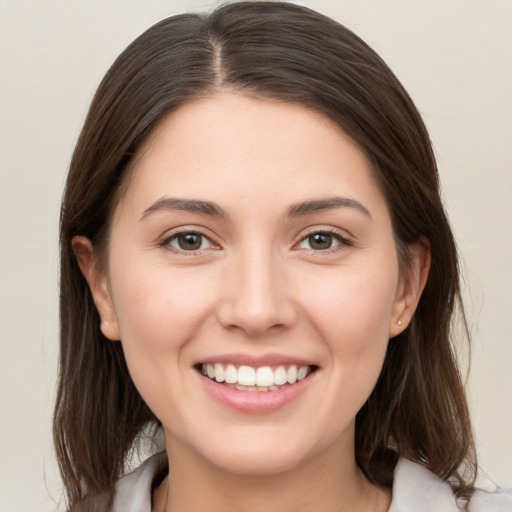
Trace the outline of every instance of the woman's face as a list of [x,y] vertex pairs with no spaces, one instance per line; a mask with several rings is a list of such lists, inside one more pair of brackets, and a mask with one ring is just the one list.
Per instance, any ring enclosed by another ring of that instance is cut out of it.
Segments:
[[[168,449],[185,452],[229,471],[252,474],[284,471],[330,452],[353,453],[355,416],[373,389],[382,366],[389,338],[404,329],[412,310],[410,286],[402,282],[387,204],[371,174],[368,161],[354,143],[328,119],[301,106],[252,99],[229,92],[184,105],[165,119],[140,151],[132,179],[115,211],[109,243],[107,275],[98,277],[92,287],[107,337],[121,340],[131,376],[141,395],[164,426]],[[74,248],[80,253],[80,238]]]

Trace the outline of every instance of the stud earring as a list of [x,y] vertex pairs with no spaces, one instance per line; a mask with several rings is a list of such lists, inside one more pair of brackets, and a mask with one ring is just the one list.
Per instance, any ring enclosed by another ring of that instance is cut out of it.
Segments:
[[400,320],[398,320],[397,323],[399,326],[402,326],[402,321]]

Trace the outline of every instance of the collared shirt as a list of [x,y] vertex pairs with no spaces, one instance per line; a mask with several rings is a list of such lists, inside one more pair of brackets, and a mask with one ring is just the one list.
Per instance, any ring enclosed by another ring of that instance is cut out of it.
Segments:
[[[469,504],[458,503],[449,484],[432,473],[422,466],[405,459],[400,459],[395,469],[392,493],[392,502],[388,512],[512,512],[512,490],[497,489],[493,492],[478,490],[473,493]],[[167,466],[167,454],[163,452],[151,457],[135,470],[119,480],[116,486],[115,500],[110,512],[151,512],[151,498],[154,478]]]

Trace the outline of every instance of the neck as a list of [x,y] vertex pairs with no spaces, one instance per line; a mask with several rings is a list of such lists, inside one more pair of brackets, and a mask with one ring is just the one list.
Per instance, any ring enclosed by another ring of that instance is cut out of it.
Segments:
[[325,453],[321,453],[288,471],[269,475],[248,475],[229,472],[204,459],[182,444],[167,440],[167,451],[171,462],[168,476],[155,492],[153,512],[194,512],[198,510],[207,510],[211,512],[259,512],[263,510],[270,512],[294,512],[298,510],[305,512],[349,512],[367,511],[384,512],[388,510],[391,497],[390,491],[379,488],[369,483],[357,466],[352,449],[352,457],[347,457],[345,446],[333,446]]

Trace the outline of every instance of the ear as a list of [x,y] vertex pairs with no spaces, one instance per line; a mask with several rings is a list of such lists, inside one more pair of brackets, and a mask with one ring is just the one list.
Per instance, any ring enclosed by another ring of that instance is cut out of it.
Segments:
[[103,334],[109,339],[113,341],[120,339],[119,328],[106,274],[99,270],[92,243],[87,237],[81,236],[75,236],[72,240],[72,247],[80,269],[86,280],[91,291],[94,302],[101,319],[100,327]]
[[389,332],[389,337],[393,338],[405,330],[412,318],[416,309],[428,278],[431,262],[431,258],[430,243],[423,238],[416,243],[409,246],[409,259],[407,267],[403,270],[399,285],[397,290],[397,294],[391,317]]

